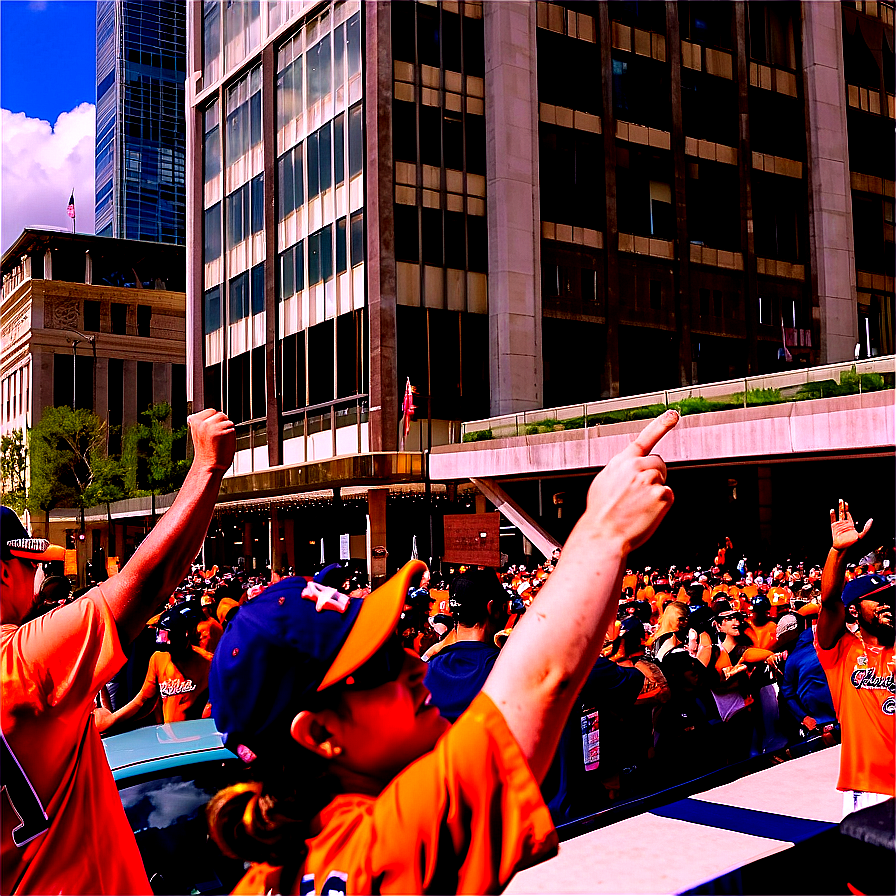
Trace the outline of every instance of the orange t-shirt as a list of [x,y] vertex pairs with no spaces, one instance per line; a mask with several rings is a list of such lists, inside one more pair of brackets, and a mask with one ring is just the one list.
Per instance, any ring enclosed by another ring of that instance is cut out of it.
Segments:
[[754,621],[746,628],[745,633],[757,648],[771,651],[777,639],[777,626],[775,622],[770,620],[770,621],[758,627]]
[[638,575],[633,573],[625,575],[622,580],[622,592],[629,588],[631,589],[634,594],[638,586]]
[[208,678],[212,655],[196,647],[192,647],[189,655],[175,659],[167,651],[157,651],[152,655],[144,682],[140,692],[145,702],[161,695],[162,721],[171,722],[199,718],[208,699]]
[[740,589],[745,596],[749,599],[754,598],[759,592],[759,587],[756,583],[745,584],[742,589]]
[[2,731],[4,808],[1,814],[2,893],[133,894],[151,892],[136,843],[125,815],[92,714],[94,696],[125,662],[114,620],[98,587],[77,600],[23,625],[3,625],[0,643],[2,667]]
[[[318,816],[322,832],[307,841],[308,855],[294,881],[294,891],[313,893],[482,893],[501,892],[516,872],[556,854],[558,842],[550,815],[526,760],[499,710],[485,693],[480,693],[452,728],[441,737],[434,749],[403,770],[378,797],[353,794],[338,795]],[[258,863],[233,890],[234,894],[278,894],[282,868]]]
[[199,642],[198,646],[203,650],[213,654],[223,633],[223,627],[219,622],[208,617],[197,625],[197,630],[199,637]]
[[[894,678],[894,647],[884,648],[880,651],[864,650],[860,639],[847,630],[830,650],[824,650],[816,643],[818,656],[827,678],[837,716],[841,724],[841,753],[838,789],[865,791],[896,796],[894,784],[894,744],[896,740],[896,682]],[[867,657],[867,664],[860,666],[859,657]]]

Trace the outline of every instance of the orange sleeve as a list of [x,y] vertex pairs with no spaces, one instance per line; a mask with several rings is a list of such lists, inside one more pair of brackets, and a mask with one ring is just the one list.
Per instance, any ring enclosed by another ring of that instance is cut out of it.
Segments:
[[[32,689],[31,700],[38,696],[34,688],[40,692],[38,699],[53,707],[66,702],[78,703],[92,699],[99,689],[109,681],[125,662],[126,658],[121,647],[115,621],[99,589],[95,588],[82,597],[65,606],[52,611],[17,628],[7,647],[21,668],[14,678],[23,683],[27,681]],[[8,689],[4,687],[4,699],[8,699]]]
[[501,892],[515,873],[557,853],[558,840],[551,818],[529,766],[500,712],[488,696],[481,692],[455,725],[440,739],[435,749],[400,773],[374,803],[372,824],[381,835],[372,837],[371,855],[373,878],[382,880],[381,892]]

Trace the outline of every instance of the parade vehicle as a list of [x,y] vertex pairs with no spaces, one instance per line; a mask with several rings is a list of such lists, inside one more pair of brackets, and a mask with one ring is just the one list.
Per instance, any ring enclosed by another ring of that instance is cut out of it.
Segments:
[[244,863],[224,856],[208,838],[204,806],[216,792],[240,779],[244,764],[223,746],[222,739],[210,718],[150,726],[104,738],[104,747],[128,820],[135,835],[154,894],[211,894],[230,893],[244,873]]

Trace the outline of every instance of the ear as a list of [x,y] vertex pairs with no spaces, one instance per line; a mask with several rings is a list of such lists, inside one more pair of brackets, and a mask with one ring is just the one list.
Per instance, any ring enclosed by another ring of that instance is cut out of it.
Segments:
[[298,713],[293,720],[290,727],[290,733],[293,739],[301,746],[322,757],[331,759],[342,750],[331,741],[332,735],[326,724],[332,714],[329,710],[314,712],[305,710]]

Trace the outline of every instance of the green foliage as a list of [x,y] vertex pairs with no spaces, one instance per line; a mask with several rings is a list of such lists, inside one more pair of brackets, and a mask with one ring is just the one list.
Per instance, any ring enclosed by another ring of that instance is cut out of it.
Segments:
[[11,433],[0,438],[0,501],[20,514],[24,511],[26,504],[27,439],[22,429],[16,429]]
[[128,489],[131,494],[168,493],[180,487],[189,467],[189,462],[184,459],[175,459],[177,443],[186,436],[186,426],[173,431],[170,426],[171,406],[164,402],[150,406],[142,415],[143,421],[129,428],[124,435],[122,451],[122,464]]
[[31,479],[27,502],[32,512],[47,511],[57,506],[86,507],[118,500],[126,496],[120,464],[106,454],[106,425],[90,411],[63,406],[44,409],[42,418],[30,433]]
[[473,442],[489,440],[493,438],[492,429],[485,429],[487,430],[482,430],[465,433],[463,437],[463,442]]
[[835,397],[870,392],[879,391],[893,387],[891,379],[877,373],[858,374],[854,366],[848,371],[841,372],[839,384],[831,379],[806,383],[800,388],[796,396],[796,400],[800,400]]

